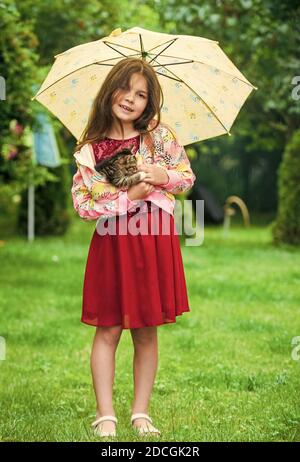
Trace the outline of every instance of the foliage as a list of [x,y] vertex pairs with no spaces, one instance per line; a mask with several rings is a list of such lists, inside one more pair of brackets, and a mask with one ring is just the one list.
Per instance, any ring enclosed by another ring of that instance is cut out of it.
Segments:
[[29,104],[30,90],[34,84],[35,78],[38,73],[37,63],[38,57],[36,50],[38,41],[33,31],[32,20],[21,21],[21,16],[15,2],[7,0],[0,1],[0,27],[1,31],[0,40],[0,74],[5,78],[6,86],[6,99],[0,102],[1,107],[0,116],[0,210],[5,213],[10,211],[13,202],[20,202],[20,195],[30,184],[41,185],[46,181],[55,181],[55,177],[44,167],[33,164],[31,142],[31,128],[35,123],[35,112],[33,106]]
[[25,21],[32,20],[34,33],[38,39],[37,51],[39,55],[39,65],[43,66],[52,64],[55,55],[81,43],[99,39],[111,32],[111,25],[117,23],[119,8],[119,4],[108,0],[88,0],[51,0],[51,2],[44,0],[15,0],[22,17]]
[[293,137],[287,145],[284,153],[282,162],[279,169],[279,174],[278,187],[280,200],[278,214],[277,218],[272,228],[274,241],[276,244],[284,242],[288,244],[299,245],[300,243],[300,154],[300,129],[295,131]]

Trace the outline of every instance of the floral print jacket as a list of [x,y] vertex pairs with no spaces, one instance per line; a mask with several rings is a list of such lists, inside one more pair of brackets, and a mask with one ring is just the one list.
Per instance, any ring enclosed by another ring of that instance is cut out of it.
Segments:
[[94,169],[95,161],[92,144],[87,143],[74,153],[77,169],[73,179],[71,191],[74,207],[80,217],[86,220],[104,219],[114,216],[134,212],[138,206],[141,211],[148,209],[145,201],[150,201],[170,214],[174,214],[175,199],[174,195],[190,190],[195,181],[196,177],[192,170],[184,147],[179,144],[170,128],[166,124],[160,123],[153,131],[146,135],[140,135],[140,147],[136,154],[138,165],[144,163],[154,163],[164,168],[169,178],[168,184],[154,186],[155,190],[142,200],[129,200],[127,191],[116,187],[107,181],[105,177]]

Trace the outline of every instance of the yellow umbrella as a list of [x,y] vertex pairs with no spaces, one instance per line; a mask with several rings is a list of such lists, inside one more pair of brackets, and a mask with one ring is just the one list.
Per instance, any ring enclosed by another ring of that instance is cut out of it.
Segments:
[[166,123],[175,130],[179,141],[183,146],[227,133],[231,135],[229,131],[242,106],[252,90],[256,89],[236,67],[222,50],[216,41],[200,37],[184,35],[173,35],[155,32],[138,27],[134,27],[124,32],[119,29],[114,30],[110,35],[99,40],[76,46],[55,56],[56,60],[37,93],[32,99],[36,99],[53,113],[79,141],[86,125],[93,100],[112,66],[125,57],[134,57],[147,60],[154,68],[163,91],[164,103],[161,112],[161,121]]

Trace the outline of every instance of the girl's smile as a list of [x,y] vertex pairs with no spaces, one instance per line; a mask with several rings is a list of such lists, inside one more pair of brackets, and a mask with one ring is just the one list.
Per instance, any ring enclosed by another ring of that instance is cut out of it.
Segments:
[[123,112],[128,113],[132,113],[133,111],[133,109],[127,109],[126,106],[120,105],[118,106],[121,108]]
[[127,112],[133,112],[133,109],[125,105],[120,105],[121,108]]

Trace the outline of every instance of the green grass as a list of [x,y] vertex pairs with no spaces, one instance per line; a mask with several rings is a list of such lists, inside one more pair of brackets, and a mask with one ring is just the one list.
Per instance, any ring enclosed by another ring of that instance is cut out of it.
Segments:
[[[177,323],[159,326],[159,365],[149,411],[154,423],[162,432],[161,441],[300,441],[299,375],[300,361],[292,360],[292,338],[300,335],[299,307],[300,303],[300,250],[284,246],[280,248],[271,246],[270,226],[253,226],[246,230],[238,224],[233,226],[228,237],[224,237],[221,227],[205,227],[205,242],[199,247],[182,247],[191,311],[177,318]],[[1,441],[100,441],[91,434],[90,425],[95,415],[95,402],[89,363],[90,351],[95,328],[80,323],[82,286],[86,258],[94,224],[75,219],[67,236],[60,238],[38,238],[31,244],[19,237],[7,236],[0,247],[1,277],[1,320],[0,335],[6,339],[6,360],[0,362],[1,384],[1,406],[0,437]],[[117,441],[138,441],[130,429],[130,411],[133,394],[132,369],[133,348],[129,330],[124,330],[117,350],[114,395],[115,412],[119,420]],[[157,441],[155,437],[148,437],[148,441]]]

